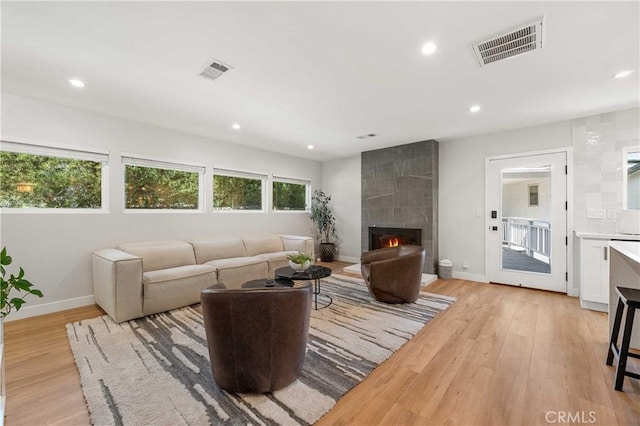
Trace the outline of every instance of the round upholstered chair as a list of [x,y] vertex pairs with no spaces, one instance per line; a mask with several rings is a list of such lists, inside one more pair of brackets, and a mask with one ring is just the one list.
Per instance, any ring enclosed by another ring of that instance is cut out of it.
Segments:
[[230,392],[247,393],[262,393],[271,392],[289,385],[299,377],[304,363],[309,326],[312,288],[309,281],[289,287],[226,289],[221,283],[204,289],[201,294],[202,310],[214,380],[222,388]]
[[397,247],[385,248],[364,252],[361,258],[361,271],[370,293],[376,300],[387,303],[412,303],[416,301],[419,295],[424,261],[425,257],[425,251],[422,247],[413,245],[403,245]]

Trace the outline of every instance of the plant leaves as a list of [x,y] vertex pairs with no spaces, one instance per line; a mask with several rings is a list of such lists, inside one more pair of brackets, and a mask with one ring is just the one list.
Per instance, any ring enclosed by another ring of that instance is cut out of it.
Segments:
[[30,294],[40,297],[43,297],[43,293],[40,290],[36,289],[32,289],[34,290],[30,290]]
[[24,299],[18,298],[12,298],[10,301],[11,305],[15,306],[16,310],[16,311],[20,310],[21,306],[25,303]]

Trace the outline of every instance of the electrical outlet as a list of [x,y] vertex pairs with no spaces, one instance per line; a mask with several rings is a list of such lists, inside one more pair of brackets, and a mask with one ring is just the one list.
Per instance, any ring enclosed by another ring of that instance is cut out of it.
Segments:
[[592,219],[604,219],[606,216],[606,210],[604,209],[588,209],[587,212],[587,218]]
[[464,261],[466,262],[463,262],[462,268],[466,270],[467,268],[468,270],[469,266],[468,262]]

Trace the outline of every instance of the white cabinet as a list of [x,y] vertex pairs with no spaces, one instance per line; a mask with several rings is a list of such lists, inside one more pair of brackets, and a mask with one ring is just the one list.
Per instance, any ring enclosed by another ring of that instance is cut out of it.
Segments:
[[608,311],[609,295],[609,240],[598,239],[580,238],[580,295],[581,307],[606,312]]

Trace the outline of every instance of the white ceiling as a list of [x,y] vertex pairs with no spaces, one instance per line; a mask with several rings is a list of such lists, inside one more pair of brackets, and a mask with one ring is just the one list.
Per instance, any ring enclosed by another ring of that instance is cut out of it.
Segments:
[[[444,142],[456,138],[527,126],[638,106],[640,86],[639,2],[161,2],[2,2],[2,91],[43,99],[213,138],[323,161],[372,149],[430,139]],[[540,16],[545,16],[544,49],[483,67],[478,66],[470,44]],[[231,65],[235,68],[214,82],[198,75],[212,57]],[[438,51],[428,58],[419,52],[427,39],[438,43]],[[612,79],[612,75],[623,68],[636,70],[627,79]],[[77,77],[87,84],[83,90],[73,89],[66,80]],[[477,103],[483,107],[480,113],[469,114],[469,106]],[[356,136],[373,132],[380,136],[360,141]],[[230,129],[233,122],[241,123],[241,132]],[[314,152],[306,149],[308,143],[316,146]]]

